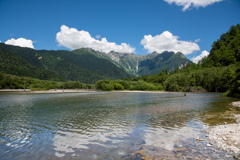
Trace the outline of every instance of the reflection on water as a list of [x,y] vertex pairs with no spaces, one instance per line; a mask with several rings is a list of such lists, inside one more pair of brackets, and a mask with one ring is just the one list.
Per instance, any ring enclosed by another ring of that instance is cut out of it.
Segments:
[[[208,141],[205,131],[209,125],[205,115],[220,114],[228,110],[227,105],[236,99],[223,97],[219,94],[189,94],[185,97],[182,93],[128,93],[100,92],[98,93],[72,93],[50,94],[10,93],[0,93],[0,159],[141,159],[149,157],[153,159],[185,159],[189,158],[210,159],[233,159],[230,155],[218,150],[214,147],[206,148]],[[204,141],[200,142],[196,141],[196,137],[201,137]]]
[[149,146],[153,146],[159,148],[160,148],[171,151],[174,150],[174,146],[179,139],[180,139],[183,141],[184,141],[191,138],[196,137],[200,135],[200,133],[192,128],[188,127],[184,127],[174,130],[169,130],[162,128],[156,129],[152,132],[149,132],[144,135],[145,145]]

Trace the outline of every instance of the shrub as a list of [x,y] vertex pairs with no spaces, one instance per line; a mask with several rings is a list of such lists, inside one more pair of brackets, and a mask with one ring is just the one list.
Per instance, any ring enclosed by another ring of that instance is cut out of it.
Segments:
[[124,90],[124,89],[123,85],[122,85],[118,83],[114,83],[114,90]]

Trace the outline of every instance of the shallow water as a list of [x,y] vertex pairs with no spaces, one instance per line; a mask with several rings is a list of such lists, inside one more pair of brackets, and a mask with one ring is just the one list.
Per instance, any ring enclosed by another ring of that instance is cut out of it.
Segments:
[[[25,93],[9,93],[0,93],[0,159],[97,159],[141,159],[145,158],[158,159],[233,159],[231,155],[214,147],[207,147],[208,141],[205,130],[211,125],[215,125],[219,122],[212,123],[212,115],[216,117],[229,110],[228,104],[238,99],[225,97],[221,97],[221,94],[199,94],[189,93],[185,97],[183,93],[160,93],[156,92],[150,93],[132,93],[102,92],[80,93],[37,94]],[[196,137],[199,137],[205,141],[196,141]],[[211,117],[211,124],[208,120],[206,117]]]

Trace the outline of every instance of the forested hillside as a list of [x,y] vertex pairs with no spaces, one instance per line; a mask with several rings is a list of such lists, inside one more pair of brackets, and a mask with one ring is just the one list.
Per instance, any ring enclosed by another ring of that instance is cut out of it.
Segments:
[[148,59],[141,62],[139,67],[140,69],[138,73],[140,74],[138,75],[150,75],[157,74],[163,70],[164,69],[168,69],[169,71],[173,70],[177,68],[182,68],[189,63],[193,63],[191,61],[187,59],[187,57],[183,54],[179,52],[178,53],[170,52],[165,51],[165,52],[162,53],[157,55],[156,57],[152,59]]
[[127,78],[119,80],[111,81],[98,81],[96,84],[96,88],[103,90],[120,90],[124,89],[135,90],[161,90],[172,91],[195,92],[202,92],[206,91],[211,92],[225,92],[226,96],[240,97],[240,26],[238,23],[236,26],[232,26],[227,33],[221,35],[219,39],[213,43],[211,51],[209,56],[204,58],[197,64],[189,63],[182,69],[177,68],[171,72],[167,70],[163,70],[158,74],[150,76],[145,76],[134,78]]
[[57,74],[49,70],[42,69],[42,68],[31,65],[28,61],[21,57],[14,54],[3,51],[0,47],[0,70],[1,72],[19,76],[28,77],[38,78],[39,79],[46,80],[65,81],[64,78],[63,78]]
[[227,66],[231,64],[235,64],[240,62],[240,24],[235,25],[237,26],[231,26],[231,27],[227,33],[222,34],[218,40],[213,42],[212,48],[210,52],[210,55],[202,61],[202,66],[207,67],[216,66],[214,67]]
[[90,53],[88,49],[83,49],[71,51],[61,50],[57,51],[37,50],[9,45],[4,44],[0,42],[0,64],[1,62],[0,72],[8,74],[12,74],[18,76],[23,76],[36,78],[46,80],[65,81],[79,81],[85,83],[90,83],[92,84],[101,79],[118,79],[124,77],[129,77],[128,73],[124,71],[124,69],[110,61],[97,55],[99,54],[93,50]]

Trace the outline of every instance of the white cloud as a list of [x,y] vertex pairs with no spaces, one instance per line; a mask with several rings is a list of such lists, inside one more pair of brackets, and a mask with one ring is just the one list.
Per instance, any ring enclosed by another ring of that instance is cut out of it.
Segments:
[[56,38],[56,39],[60,46],[63,46],[72,49],[76,49],[85,47],[93,48],[91,49],[97,50],[108,53],[108,52],[112,51],[121,52],[131,53],[135,51],[135,48],[132,48],[129,44],[123,43],[122,43],[119,45],[113,42],[108,42],[106,38],[102,38],[101,40],[98,40],[92,37],[89,33],[89,32],[83,30],[79,31],[78,30],[74,28],[70,28],[64,25],[61,26],[61,31],[57,33]]
[[101,37],[101,35],[96,35],[95,37],[98,39],[102,38]]
[[179,40],[178,41],[179,37],[174,35],[168,31],[164,31],[162,34],[154,36],[154,37],[151,35],[145,35],[143,39],[142,38],[141,43],[148,52],[151,53],[155,51],[156,52],[161,53],[165,51],[181,52],[186,55],[189,54],[194,53],[192,52],[200,50],[200,47],[195,43],[187,41],[183,41]]
[[183,6],[183,11],[185,11],[191,7],[197,7],[195,8],[201,7],[205,7],[214,3],[224,1],[222,0],[163,0],[166,2],[170,4],[174,3],[179,6]]
[[6,41],[5,44],[8,44],[17,46],[24,47],[33,48],[34,50],[33,41],[28,39],[23,38],[19,38],[17,39],[11,38],[11,39]]
[[203,51],[202,51],[201,55],[197,56],[198,57],[193,57],[191,60],[195,63],[197,63],[203,58],[208,56],[209,54],[209,52],[205,50]]
[[193,42],[197,42],[195,43],[202,41],[199,39],[197,39]]

